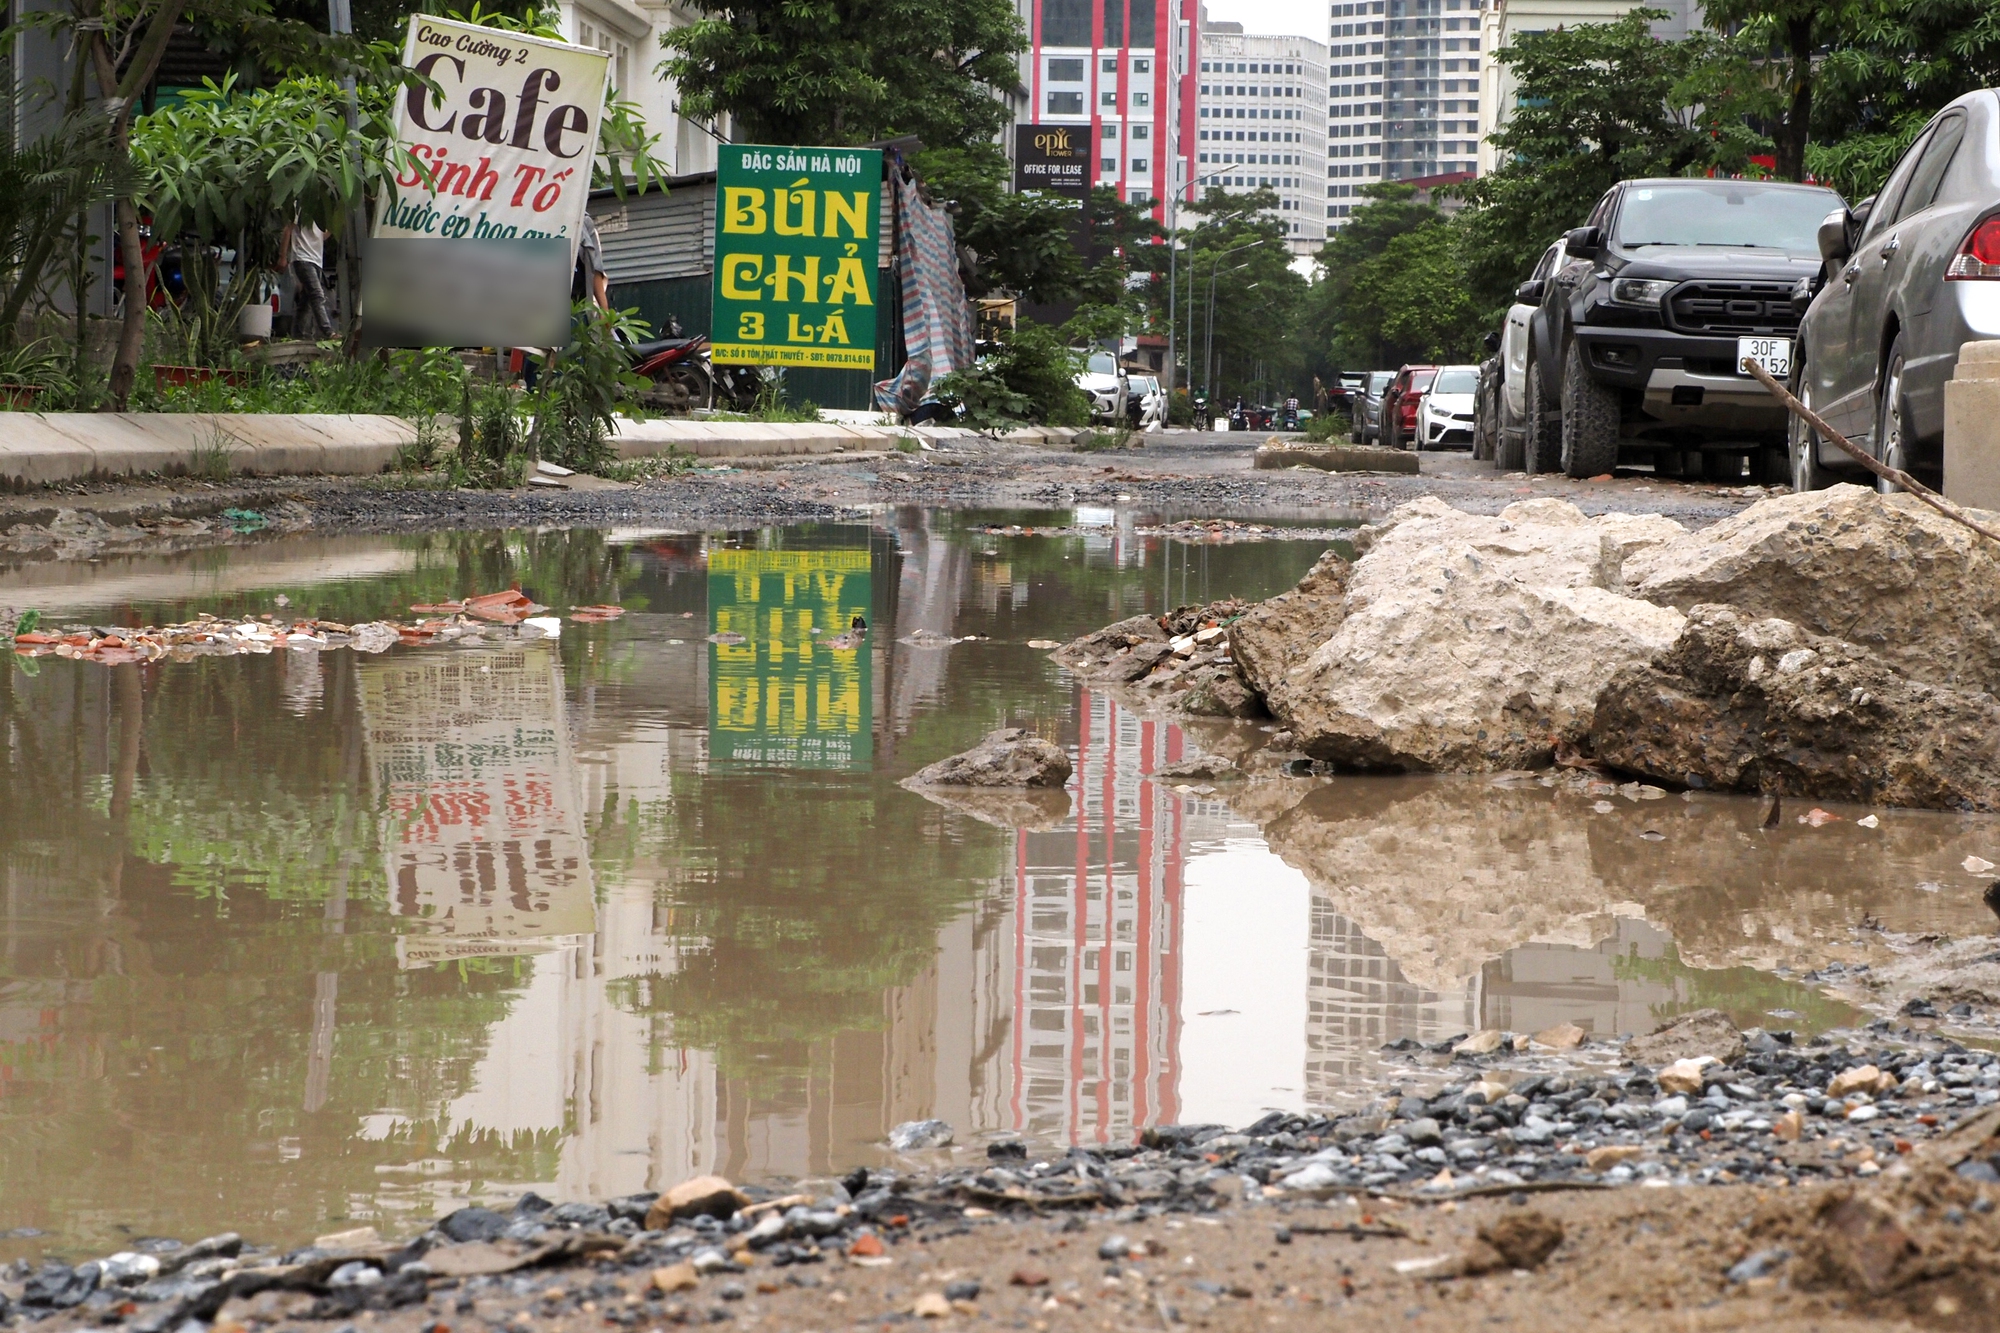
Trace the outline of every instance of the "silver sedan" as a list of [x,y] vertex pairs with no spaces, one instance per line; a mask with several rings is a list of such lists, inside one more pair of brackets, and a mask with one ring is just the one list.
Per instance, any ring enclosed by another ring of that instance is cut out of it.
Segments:
[[[1826,266],[1801,328],[1791,368],[1794,391],[1834,427],[1876,457],[1937,485],[1942,478],[1943,387],[1953,374],[1961,343],[2000,337],[2000,92],[1988,89],[1965,95],[1941,110],[1902,156],[1879,193],[1850,210],[1837,210],[1821,224],[1819,243]],[[1789,453],[1794,487],[1804,491],[1828,484],[1852,461],[1795,418]]]

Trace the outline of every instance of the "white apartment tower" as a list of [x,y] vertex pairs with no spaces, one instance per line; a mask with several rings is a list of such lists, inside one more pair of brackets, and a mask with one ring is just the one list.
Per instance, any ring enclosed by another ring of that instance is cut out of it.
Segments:
[[1196,197],[1213,187],[1233,192],[1267,188],[1278,193],[1282,221],[1293,254],[1316,254],[1326,235],[1327,46],[1303,37],[1243,33],[1241,24],[1213,22],[1201,31],[1197,98]]
[[1356,205],[1359,188],[1381,179],[1383,170],[1383,57],[1385,41],[1385,0],[1358,0],[1331,4],[1329,56],[1329,94],[1326,186],[1328,234],[1342,226]]

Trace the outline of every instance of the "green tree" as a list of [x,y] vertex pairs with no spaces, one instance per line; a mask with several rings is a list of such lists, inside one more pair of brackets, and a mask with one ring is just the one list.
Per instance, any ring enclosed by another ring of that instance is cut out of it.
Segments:
[[[1853,30],[1870,0],[1708,0],[1703,12],[1710,27],[1735,34],[1740,47],[1769,53],[1760,63],[1763,104],[1754,108],[1770,131],[1776,177],[1796,181],[1804,178],[1815,94],[1815,58],[1830,44]],[[1757,100],[1756,91],[1748,91],[1749,98]]]
[[1441,218],[1391,238],[1378,256],[1361,265],[1356,275],[1356,288],[1368,293],[1376,314],[1372,365],[1387,367],[1414,361],[1440,363],[1478,360],[1474,352],[1480,332],[1490,322],[1463,280],[1458,254],[1463,238],[1459,229]]
[[1075,240],[1080,221],[1074,201],[1043,195],[1009,191],[1011,164],[996,143],[984,142],[957,147],[929,148],[916,155],[912,163],[932,195],[953,205],[956,238],[976,256],[967,293],[977,297],[1003,288],[1043,305],[1076,300],[1085,269]]
[[1399,237],[1436,224],[1442,216],[1433,205],[1417,201],[1415,186],[1387,181],[1361,187],[1365,202],[1355,208],[1346,225],[1335,232],[1318,254],[1319,275],[1305,299],[1302,324],[1311,372],[1324,378],[1341,370],[1381,368],[1394,364],[1383,345],[1381,330],[1385,312],[1382,296],[1363,275],[1375,271],[1374,263]]
[[1654,39],[1648,25],[1666,16],[1663,10],[1635,9],[1616,21],[1524,34],[1495,57],[1514,72],[1518,94],[1506,122],[1492,138],[1502,165],[1465,188],[1465,273],[1476,300],[1497,311],[1541,249],[1567,228],[1581,225],[1598,196],[1622,178],[1744,171],[1750,156],[1768,145],[1743,122],[1746,99],[1754,100],[1754,75],[1730,43],[1713,33],[1699,32],[1675,43]]
[[1806,170],[1855,201],[1876,191],[1903,151],[1937,110],[1964,93],[2000,84],[2000,7],[1987,0],[1869,0],[1840,11],[1848,19],[1819,60],[1812,110],[1812,140],[1805,149]]
[[852,145],[912,134],[932,149],[990,141],[1008,121],[1006,106],[996,95],[1019,88],[1016,58],[1026,47],[1026,34],[1010,0],[696,0],[692,6],[706,17],[662,36],[666,56],[658,71],[679,85],[682,113],[701,121],[731,116],[738,138],[754,143]]
[[1188,278],[1191,304],[1180,308],[1195,320],[1189,355],[1191,384],[1206,388],[1215,404],[1238,395],[1256,399],[1279,399],[1295,393],[1309,397],[1305,349],[1299,333],[1308,286],[1304,276],[1293,268],[1275,193],[1266,189],[1233,194],[1213,188],[1199,201],[1185,206],[1185,211],[1201,219],[1197,227],[1181,232],[1187,248],[1179,268]]

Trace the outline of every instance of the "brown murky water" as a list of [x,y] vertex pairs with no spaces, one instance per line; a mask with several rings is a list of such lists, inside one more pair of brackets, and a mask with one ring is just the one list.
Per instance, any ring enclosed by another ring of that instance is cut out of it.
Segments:
[[[514,582],[551,606],[621,601],[627,618],[508,646],[250,656],[111,668],[47,658],[6,669],[0,720],[0,1234],[0,1252],[101,1252],[138,1235],[243,1231],[286,1243],[356,1220],[399,1231],[470,1196],[607,1197],[713,1170],[738,1178],[831,1172],[882,1159],[890,1125],[937,1115],[968,1140],[1011,1131],[1054,1142],[1121,1142],[1150,1122],[1225,1121],[1366,1094],[1384,1041],[1573,1021],[1600,1033],[1641,1030],[1680,1009],[1715,1003],[1745,1022],[1812,1032],[1855,1014],[1787,975],[1839,955],[1864,916],[1894,930],[1979,929],[1988,919],[1961,859],[2000,847],[1995,821],[1890,813],[1879,827],[1757,828],[1763,810],[1743,800],[1593,800],[1521,780],[1360,778],[1175,789],[1145,776],[1205,739],[1076,688],[1028,640],[1065,638],[1164,601],[1267,594],[1291,583],[1321,549],[1298,541],[1197,548],[1138,539],[1114,523],[1068,537],[991,536],[972,518],[893,512],[864,525],[705,534],[568,532],[291,541],[188,557],[0,570],[0,601],[40,605],[56,623],[129,624],[275,608],[355,621]],[[1075,813],[1045,829],[1001,829],[900,789],[898,778],[1010,721],[1059,737],[1076,752]],[[858,613],[874,627],[858,648],[828,645]]]

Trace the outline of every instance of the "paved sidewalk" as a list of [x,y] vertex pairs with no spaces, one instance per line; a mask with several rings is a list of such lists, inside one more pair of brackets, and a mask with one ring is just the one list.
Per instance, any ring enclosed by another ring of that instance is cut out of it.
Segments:
[[[395,416],[323,414],[44,413],[0,412],[0,481],[17,486],[145,474],[179,475],[212,471],[215,452],[226,452],[229,473],[236,476],[369,475],[388,469],[399,447],[415,439],[411,423]],[[958,428],[894,428],[822,423],[777,423],[670,418],[620,423],[616,442],[620,457],[631,458],[679,450],[705,459],[760,458],[890,450],[914,436],[929,440],[972,433]],[[1053,428],[1011,431],[1010,442],[1066,450],[1078,432]]]

